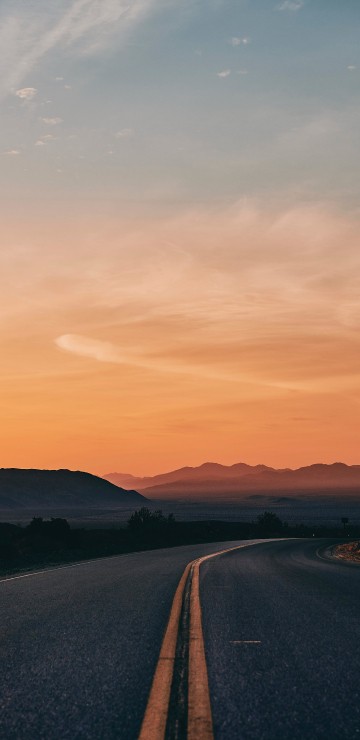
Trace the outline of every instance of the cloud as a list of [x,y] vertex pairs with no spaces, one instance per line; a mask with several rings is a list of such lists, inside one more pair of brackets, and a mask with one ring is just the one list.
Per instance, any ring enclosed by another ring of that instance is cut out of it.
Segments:
[[250,376],[240,373],[233,374],[224,372],[219,369],[184,361],[176,357],[172,358],[154,358],[136,353],[126,353],[113,343],[75,334],[63,334],[53,340],[56,346],[60,349],[75,355],[95,360],[102,363],[128,365],[167,374],[172,373],[183,375],[190,375],[236,383],[247,383],[254,386],[258,385],[271,388],[277,384],[268,384],[261,382],[257,382]]
[[20,151],[15,149],[11,149],[3,152],[4,155],[11,156],[16,156],[20,155]]
[[[153,370],[165,372],[176,372],[188,374],[199,374],[199,368],[183,365],[175,360],[172,364],[159,360],[144,357],[138,354],[130,354],[123,351],[114,344],[110,342],[95,339],[76,334],[65,334],[58,337],[54,340],[56,345],[61,349],[76,355],[89,358],[103,363],[126,364]],[[201,371],[206,374],[206,368]]]
[[[65,334],[58,337],[54,340],[56,345],[61,349],[73,354],[95,360],[104,363],[120,364],[122,365],[126,364],[149,369],[153,369],[169,371],[169,367],[158,361],[149,359],[124,352],[114,344],[110,342],[95,339],[76,334]],[[173,371],[178,369],[173,367]]]
[[249,37],[238,37],[234,36],[229,40],[229,44],[233,46],[233,47],[237,47],[243,45],[247,45],[251,42]]
[[90,338],[75,334],[66,334],[60,336],[55,339],[55,343],[59,348],[71,353],[96,360],[100,362],[123,363],[128,359],[119,350],[116,346],[111,343]]
[[[348,375],[358,373],[360,317],[359,218],[338,213],[333,208],[301,206],[276,210],[268,204],[243,201],[230,207],[193,209],[169,218],[113,219],[87,214],[69,233],[65,226],[45,225],[41,240],[36,230],[29,234],[22,225],[7,227],[8,252],[0,254],[0,267],[4,283],[0,304],[12,334],[18,335],[18,326],[26,338],[29,321],[48,337],[58,337],[57,346],[65,351],[117,365],[127,365],[169,374],[169,383],[176,372],[188,377],[221,378],[236,382],[237,394],[242,383],[255,383],[284,392],[294,388],[300,393],[318,389],[324,378],[324,388],[338,387],[334,380],[325,383],[326,378],[338,376],[346,389],[352,385]],[[16,301],[12,287],[16,275]]]
[[[222,439],[224,454],[238,455],[239,442],[260,451],[273,444],[271,455],[288,443],[290,458],[301,442],[287,417],[315,416],[321,420],[312,438],[306,429],[303,440],[311,454],[336,456],[340,438],[344,454],[359,454],[351,432],[359,407],[360,285],[359,214],[323,206],[276,207],[267,201],[243,200],[231,206],[193,207],[158,217],[152,213],[135,219],[131,213],[86,209],[69,223],[44,212],[36,219],[13,219],[11,213],[3,215],[3,248],[0,252],[1,287],[0,312],[3,319],[3,380],[18,400],[14,439],[26,412],[32,419],[35,393],[38,418],[44,419],[42,445],[48,444],[52,427],[58,446],[60,424],[64,440],[69,440],[68,418],[73,420],[69,445],[72,450],[74,438],[84,438],[84,447],[99,450],[99,438],[115,449],[130,436],[134,449],[154,438],[164,456],[164,443],[181,446],[188,436],[172,438],[164,421],[200,424],[188,444],[196,449],[204,437],[203,457],[213,435],[215,452]],[[9,425],[15,413],[9,409]]]
[[40,139],[35,142],[35,146],[39,147],[46,146],[46,142]]
[[226,78],[231,75],[231,71],[230,69],[226,69],[217,73],[217,76],[220,78]]
[[304,5],[304,0],[283,0],[285,1],[276,6],[275,10],[280,11],[285,11],[296,12],[300,10]]
[[350,64],[352,65],[348,65],[347,68],[349,71],[353,71],[357,69],[356,65]]
[[49,125],[53,125],[51,126],[57,125],[63,122],[63,119],[59,117],[43,117],[40,119],[44,124]]
[[115,134],[116,138],[131,138],[133,137],[135,132],[134,131],[132,128],[125,128],[120,130]]
[[32,87],[27,87],[19,89],[15,92],[15,95],[21,99],[29,101],[33,99],[37,93],[37,89]]
[[159,0],[100,0],[74,0],[64,2],[64,0],[51,4],[44,0],[37,0],[35,13],[33,3],[24,3],[19,0],[4,0],[0,15],[0,76],[2,81],[0,87],[0,97],[4,97],[25,78],[42,59],[54,49],[62,49],[77,55],[98,53],[102,49],[112,44],[114,40],[119,44],[128,32],[144,19],[150,12],[159,8]]

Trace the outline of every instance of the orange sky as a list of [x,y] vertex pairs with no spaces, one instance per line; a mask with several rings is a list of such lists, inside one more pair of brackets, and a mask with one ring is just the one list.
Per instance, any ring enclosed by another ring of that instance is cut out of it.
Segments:
[[259,201],[244,201],[229,207],[186,210],[174,216],[126,218],[82,211],[63,219],[36,215],[2,221],[0,266],[3,286],[1,294],[1,466],[85,469],[99,474],[114,471],[150,474],[211,459],[228,464],[240,461],[293,467],[317,461],[359,463],[359,332],[360,316],[358,218],[324,206],[279,209]]
[[359,199],[359,3],[286,1],[256,2],[188,0],[71,0],[45,1],[2,0],[0,7],[0,354],[1,466],[82,469],[104,474],[113,471],[149,474],[206,461],[262,463],[278,466],[297,466],[318,461],[360,463],[358,431],[360,386],[359,357],[360,300]]

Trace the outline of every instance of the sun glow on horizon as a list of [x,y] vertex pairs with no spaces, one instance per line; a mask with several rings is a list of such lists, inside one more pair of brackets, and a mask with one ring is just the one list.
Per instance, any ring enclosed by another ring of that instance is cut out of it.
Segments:
[[0,338],[1,346],[0,386],[2,467],[78,468],[101,474],[115,470],[145,475],[212,460],[226,464],[245,460],[277,467],[296,467],[314,462],[360,462],[356,430],[360,414],[359,332],[360,324],[358,138],[360,111],[357,98],[359,9],[351,2],[346,10],[324,2],[241,3],[231,0],[221,3],[138,0],[134,3],[61,0],[54,9],[40,0],[38,12],[20,0],[5,0],[0,11],[0,102],[3,124],[0,136],[1,250]]

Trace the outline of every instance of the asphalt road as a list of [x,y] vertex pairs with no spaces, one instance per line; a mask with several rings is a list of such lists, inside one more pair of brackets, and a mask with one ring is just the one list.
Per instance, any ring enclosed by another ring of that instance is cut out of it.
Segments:
[[[320,559],[316,552],[320,541],[270,541],[204,562],[200,580],[204,633],[216,740],[261,740],[360,738],[360,699],[359,695],[360,651],[360,566]],[[175,589],[184,567],[190,560],[238,543],[217,543],[120,556],[0,583],[0,737],[6,740],[136,740],[139,731]]]
[[204,633],[215,736],[216,740],[339,740],[360,738],[360,565],[322,559],[320,541],[293,541],[268,542],[227,554],[204,563],[202,567],[201,594]]
[[176,586],[187,563],[194,558],[221,549],[230,543],[215,543],[139,553],[99,560],[0,583],[0,740],[135,740],[139,732]]

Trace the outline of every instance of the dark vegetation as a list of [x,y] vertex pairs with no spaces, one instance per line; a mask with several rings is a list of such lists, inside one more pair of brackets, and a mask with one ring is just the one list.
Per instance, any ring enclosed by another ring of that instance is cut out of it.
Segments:
[[173,515],[164,516],[161,511],[152,512],[143,507],[131,516],[126,527],[122,528],[89,530],[76,528],[72,529],[65,519],[55,518],[46,521],[39,517],[33,518],[30,524],[25,527],[0,522],[0,571],[2,575],[24,570],[93,558],[113,555],[134,551],[199,543],[244,539],[280,537],[349,537],[356,538],[360,537],[360,526],[353,526],[348,522],[339,521],[339,527],[298,525],[290,526],[279,519],[276,514],[267,511],[257,517],[256,521],[250,522],[198,521],[194,522],[176,521]]

